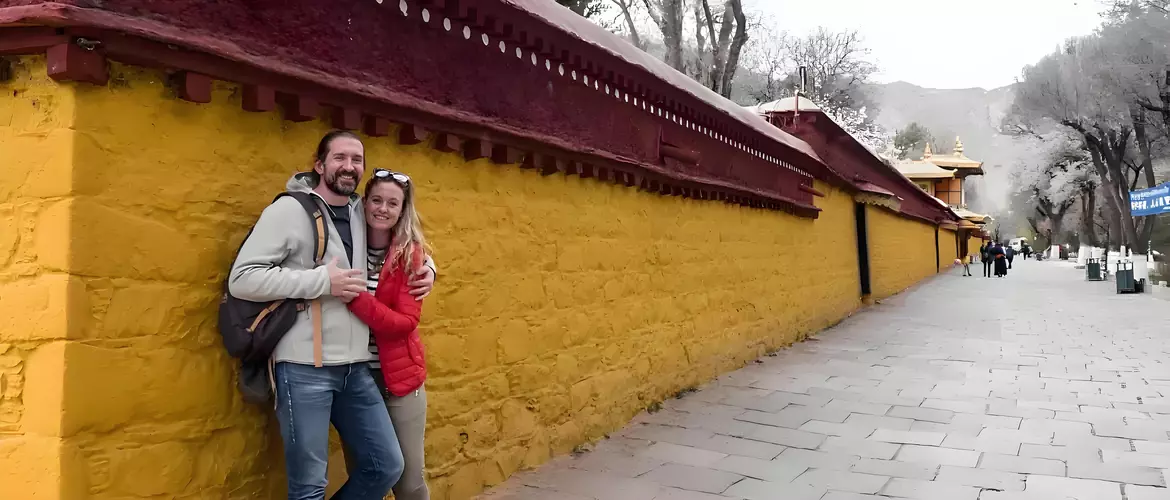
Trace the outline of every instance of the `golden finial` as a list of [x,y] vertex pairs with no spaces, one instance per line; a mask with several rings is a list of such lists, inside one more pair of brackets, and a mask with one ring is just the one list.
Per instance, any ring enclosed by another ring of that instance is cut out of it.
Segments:
[[957,135],[956,140],[956,144],[954,150],[955,156],[962,156],[963,152],[963,145],[959,137]]
[[933,156],[932,150],[930,142],[927,142],[925,148],[923,155],[923,159],[927,159]]

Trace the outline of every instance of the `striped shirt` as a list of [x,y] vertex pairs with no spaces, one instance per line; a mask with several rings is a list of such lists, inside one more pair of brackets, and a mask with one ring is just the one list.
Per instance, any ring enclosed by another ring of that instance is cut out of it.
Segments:
[[[369,248],[367,260],[367,289],[372,295],[376,292],[386,255],[387,248],[379,249]],[[369,350],[372,355],[369,364],[370,370],[381,370],[378,355],[378,350],[373,333],[371,331],[369,342]],[[380,381],[380,377],[375,378]]]

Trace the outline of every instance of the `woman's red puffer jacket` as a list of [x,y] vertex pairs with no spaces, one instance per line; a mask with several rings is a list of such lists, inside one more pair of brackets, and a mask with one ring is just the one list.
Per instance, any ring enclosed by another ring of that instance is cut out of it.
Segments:
[[[362,293],[348,304],[349,310],[369,327],[379,351],[379,360],[387,390],[397,396],[404,396],[423,385],[426,377],[426,370],[424,349],[417,329],[421,314],[422,302],[409,294],[407,266],[388,264],[384,267],[374,294]],[[422,262],[422,252],[416,248],[410,263]]]

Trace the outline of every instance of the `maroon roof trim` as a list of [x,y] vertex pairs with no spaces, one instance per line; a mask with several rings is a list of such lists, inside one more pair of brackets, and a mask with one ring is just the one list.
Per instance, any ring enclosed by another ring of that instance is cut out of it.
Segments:
[[[531,149],[552,148],[590,160],[610,162],[646,170],[653,175],[774,200],[806,216],[817,212],[803,186],[811,186],[811,181],[801,169],[821,164],[816,155],[793,154],[803,142],[772,140],[737,142],[735,138],[750,139],[739,130],[698,113],[672,89],[653,89],[598,63],[570,52],[571,41],[558,49],[550,41],[567,33],[542,33],[539,26],[521,26],[521,19],[509,24],[504,14],[508,4],[486,0],[475,8],[448,0],[442,13],[474,23],[486,26],[487,33],[504,33],[509,44],[518,39],[534,49],[532,54],[554,54],[572,61],[567,64],[548,58],[544,69],[558,68],[562,75],[573,71],[573,62],[580,64],[582,81],[589,71],[604,77],[603,84],[593,77],[594,94],[612,84],[611,102],[630,102],[633,87],[633,99],[668,123],[662,129],[674,143],[698,144],[709,152],[695,151],[702,158],[715,158],[724,164],[718,172],[690,171],[666,161],[664,165],[591,146],[575,143],[540,131],[539,127],[521,128],[487,116],[349,78],[341,78],[255,50],[246,50],[228,37],[195,29],[184,29],[156,20],[179,21],[162,14],[146,16],[151,8],[182,9],[192,2],[156,2],[131,0],[104,5],[102,9],[123,9],[121,13],[57,3],[0,7],[0,24],[42,24],[69,29],[50,32],[28,28],[6,28],[0,35],[0,49],[7,53],[29,53],[31,49],[59,44],[63,38],[82,36],[100,41],[99,51],[104,55],[133,64],[170,68],[188,71],[183,97],[200,102],[206,82],[196,74],[239,83],[257,93],[244,101],[258,111],[270,107],[274,89],[289,119],[305,119],[318,104],[347,109],[334,117],[334,122],[352,126],[356,109],[376,120],[388,118],[471,137],[491,134],[493,140]],[[250,8],[245,0],[223,2],[225,7]],[[711,151],[709,136],[719,139],[724,147]],[[783,175],[785,171],[796,172],[796,176]],[[0,6],[14,3],[0,0]]]

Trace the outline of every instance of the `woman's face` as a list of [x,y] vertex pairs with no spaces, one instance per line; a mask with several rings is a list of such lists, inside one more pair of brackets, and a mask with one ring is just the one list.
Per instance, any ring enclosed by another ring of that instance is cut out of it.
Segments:
[[365,216],[367,224],[373,229],[382,230],[390,230],[397,222],[401,214],[404,198],[404,191],[399,185],[393,182],[380,182],[372,188],[365,201]]

